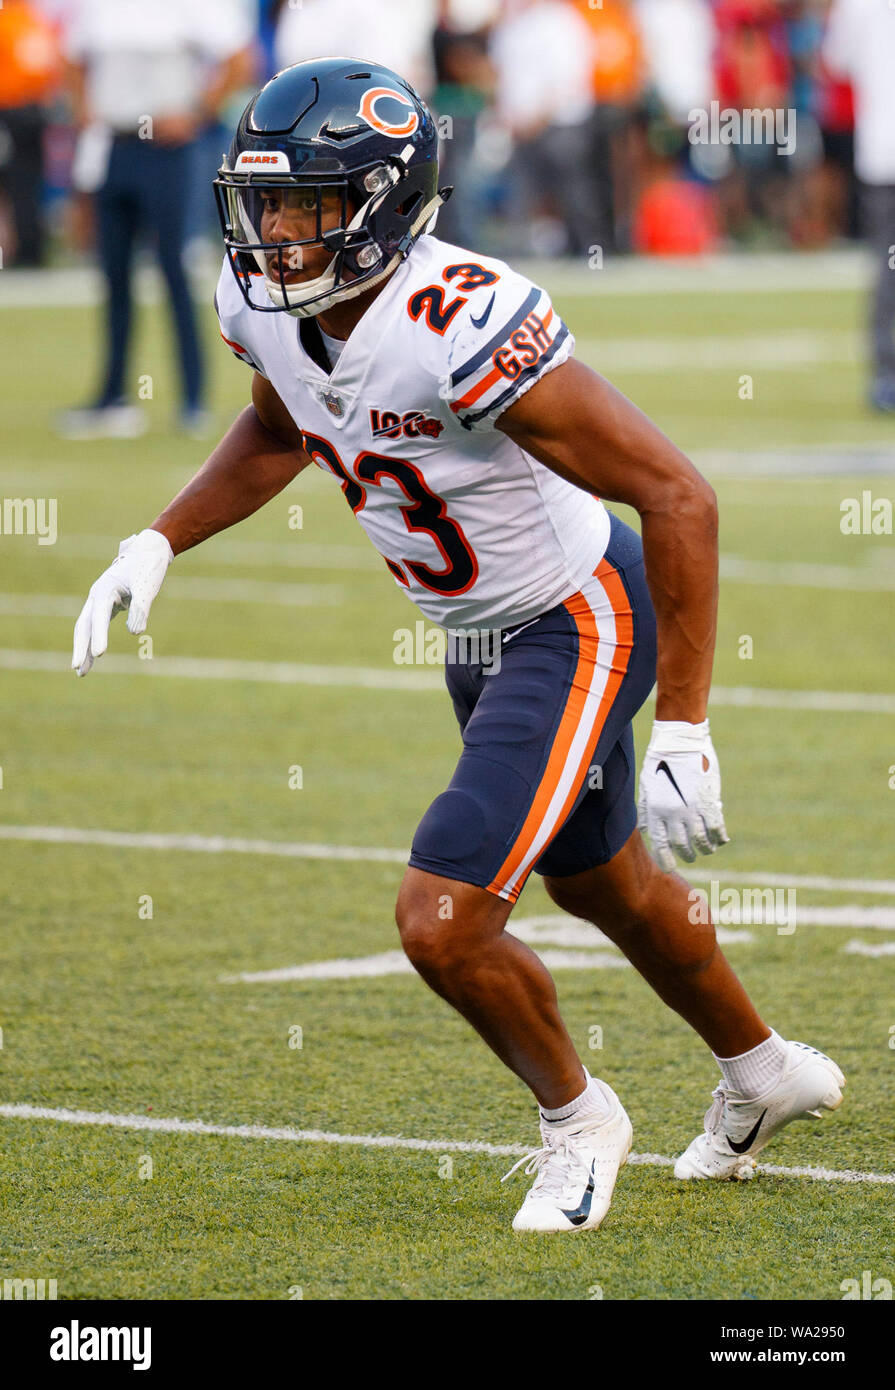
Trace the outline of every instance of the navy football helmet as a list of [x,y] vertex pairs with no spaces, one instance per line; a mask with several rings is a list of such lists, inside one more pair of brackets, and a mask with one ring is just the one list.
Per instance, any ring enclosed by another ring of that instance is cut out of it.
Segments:
[[[214,187],[228,258],[244,299],[254,309],[308,317],[360,294],[387,278],[431,224],[451,189],[438,190],[438,136],[433,117],[412,86],[389,68],[355,59],[339,57],[304,61],[279,72],[249,102]],[[300,240],[265,243],[260,232],[264,198],[270,200],[274,189],[280,199],[298,199],[307,218],[316,210],[316,234]],[[324,274],[308,282],[288,283],[288,274],[302,265],[301,247],[322,244],[334,254]],[[334,203],[342,208],[338,227],[323,230],[324,198],[331,212]],[[270,302],[260,302],[250,292],[260,273]]]

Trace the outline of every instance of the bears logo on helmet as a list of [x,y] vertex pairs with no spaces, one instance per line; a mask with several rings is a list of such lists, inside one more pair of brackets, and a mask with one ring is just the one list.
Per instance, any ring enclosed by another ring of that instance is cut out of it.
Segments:
[[[409,136],[416,130],[419,124],[419,115],[412,102],[407,96],[387,87],[376,87],[364,92],[357,114],[375,130],[389,137],[398,138]],[[384,99],[396,102],[407,109],[410,113],[401,124],[390,123],[377,113],[377,104]]]

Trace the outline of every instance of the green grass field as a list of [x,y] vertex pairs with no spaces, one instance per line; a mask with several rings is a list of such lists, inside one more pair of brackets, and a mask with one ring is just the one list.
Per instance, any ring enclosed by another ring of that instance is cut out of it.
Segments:
[[[704,1046],[630,969],[556,967],[561,1007],[588,1066],[618,1090],[634,1122],[636,1162],[623,1170],[605,1227],[574,1239],[515,1236],[509,1225],[526,1183],[499,1184],[514,1157],[444,1145],[537,1146],[534,1103],[463,1022],[412,974],[248,982],[228,977],[395,951],[393,902],[415,823],[449,778],[460,742],[436,669],[395,666],[393,633],[418,619],[358,530],[335,484],[313,469],[250,521],[177,561],[151,617],[152,661],[117,620],[106,661],[81,683],[68,671],[71,625],[89,586],[125,536],[147,524],[205,457],[205,446],[168,432],[177,394],[162,307],[143,310],[130,375],[152,374],[151,434],[130,443],[66,444],[51,432],[52,412],[87,396],[100,337],[97,313],[76,307],[0,308],[9,361],[0,413],[2,495],[57,498],[59,541],[0,536],[2,932],[0,936],[0,1278],[57,1278],[59,1298],[340,1299],[840,1299],[843,1279],[894,1278],[895,1040],[892,735],[894,554],[892,535],[842,535],[842,499],[895,496],[894,477],[860,461],[894,452],[895,423],[866,411],[861,356],[863,301],[853,289],[673,292],[673,270],[664,290],[556,296],[587,360],[604,371],[705,467],[720,496],[724,566],[712,728],[722,767],[730,843],[694,882],[796,884],[802,921],[787,935],[766,924],[739,928],[728,953],[764,1015],[779,1032],[831,1051],[849,1077],[845,1104],[835,1116],[789,1128],[762,1157],[782,1169],[745,1184],[676,1184],[666,1163],[697,1133],[718,1073]],[[247,401],[250,375],[219,342],[211,309],[203,306],[220,430]],[[228,1134],[61,1121],[64,1111],[261,1129]],[[51,829],[176,837],[174,844],[54,842]],[[533,875],[510,922],[557,913]],[[799,475],[786,461],[839,452],[842,471]],[[331,1140],[372,1135],[431,1141],[429,1149]],[[804,692],[843,692],[842,709],[804,697]],[[285,844],[358,852],[275,854]],[[281,1130],[322,1131],[330,1140],[293,1140]],[[211,836],[252,842],[208,853]],[[537,949],[562,952],[547,923]],[[652,717],[648,706],[637,721],[640,752]],[[777,454],[776,472],[755,467],[756,455]],[[288,525],[293,504],[303,506],[303,529]],[[593,931],[593,950],[619,956]],[[845,949],[889,945],[888,956]],[[381,689],[357,672],[382,672]]]

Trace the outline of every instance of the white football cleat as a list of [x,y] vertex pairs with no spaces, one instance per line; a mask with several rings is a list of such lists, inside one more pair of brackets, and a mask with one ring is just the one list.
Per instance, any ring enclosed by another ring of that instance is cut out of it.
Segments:
[[557,1123],[541,1121],[542,1148],[521,1158],[504,1177],[503,1182],[525,1163],[525,1174],[537,1173],[537,1177],[512,1223],[515,1231],[568,1232],[595,1229],[601,1224],[609,1208],[619,1168],[624,1165],[631,1147],[633,1133],[631,1123],[618,1098],[607,1084],[597,1081],[611,1107],[611,1114]]
[[705,1117],[705,1132],[694,1139],[675,1164],[674,1176],[679,1179],[749,1179],[755,1174],[755,1157],[786,1124],[809,1115],[821,1118],[821,1109],[834,1110],[842,1103],[843,1072],[828,1056],[805,1044],[790,1041],[782,1074],[763,1096],[747,1100],[722,1082],[713,1093],[713,1103]]

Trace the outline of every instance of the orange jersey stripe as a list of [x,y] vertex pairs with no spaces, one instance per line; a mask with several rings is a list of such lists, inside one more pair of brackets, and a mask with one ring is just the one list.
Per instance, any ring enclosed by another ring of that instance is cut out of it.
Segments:
[[503,374],[499,369],[495,368],[488,375],[459,402],[452,404],[451,408],[455,413],[475,403]]
[[[461,400],[451,405],[451,410],[455,413],[475,403],[503,374],[500,369],[495,367],[488,375]],[[554,317],[552,306],[543,322],[543,330],[548,329]],[[522,329],[526,327],[523,322]]]
[[220,330],[220,335],[225,343],[233,350],[239,353],[247,353],[247,349],[238,343],[228,338]]

